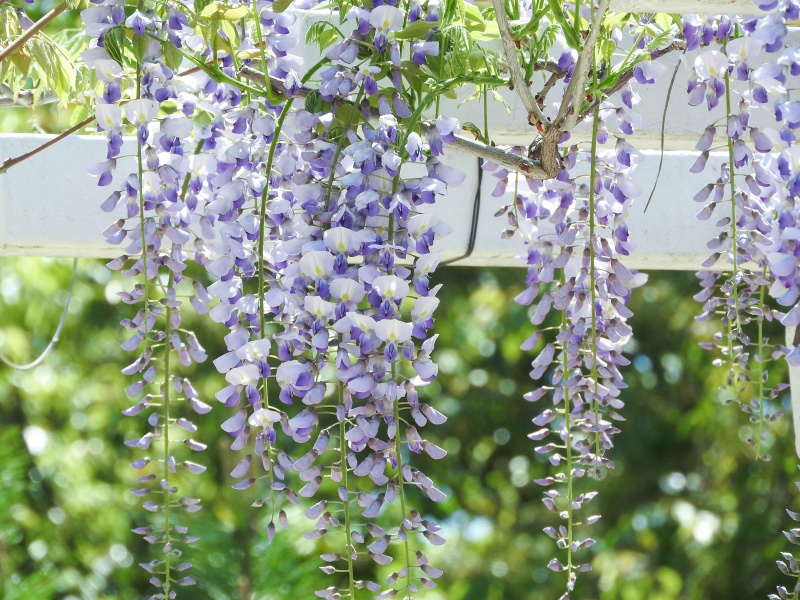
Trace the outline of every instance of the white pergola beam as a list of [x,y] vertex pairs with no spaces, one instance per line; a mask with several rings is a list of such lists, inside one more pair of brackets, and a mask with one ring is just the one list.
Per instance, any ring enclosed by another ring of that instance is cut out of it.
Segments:
[[[116,185],[98,188],[86,173],[90,165],[105,159],[105,141],[98,137],[71,137],[0,175],[0,255],[15,256],[84,257],[112,258],[123,250],[105,243],[100,233],[119,216],[102,213],[99,206]],[[643,269],[695,270],[709,253],[704,244],[716,234],[712,221],[702,222],[693,218],[700,208],[691,199],[707,180],[706,176],[687,173],[695,157],[688,153],[667,152],[661,178],[648,212],[644,213],[645,200],[654,183],[658,162],[658,152],[646,151],[635,180],[643,190],[643,197],[633,206],[629,227],[638,249],[627,262],[632,267]],[[485,172],[480,192],[480,211],[473,253],[458,263],[467,266],[521,266],[517,256],[525,252],[521,238],[502,240],[499,235],[505,226],[505,219],[492,217],[499,207],[512,202],[512,197],[495,198],[490,195],[498,180]],[[473,212],[478,195],[478,160],[466,154],[452,154],[449,161],[467,174],[465,182],[450,192],[434,209],[447,218],[454,232],[440,243],[447,260],[463,255],[469,243]],[[0,135],[0,156],[15,156],[30,150],[47,140],[49,136],[27,135]],[[131,157],[118,160],[115,182],[135,168]],[[717,172],[723,156],[712,156],[707,167],[708,172]],[[122,155],[132,155],[133,142],[128,141]]]
[[660,1],[650,0],[612,0],[610,7],[611,12],[655,13],[688,14],[760,16],[766,14],[751,0],[664,0]]

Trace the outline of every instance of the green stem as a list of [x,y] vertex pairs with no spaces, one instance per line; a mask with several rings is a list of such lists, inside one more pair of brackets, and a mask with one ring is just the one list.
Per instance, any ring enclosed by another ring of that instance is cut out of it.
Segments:
[[344,123],[342,135],[339,140],[336,147],[335,153],[331,162],[331,171],[327,182],[325,200],[325,206],[324,210],[327,210],[327,204],[329,203],[336,172],[336,168],[338,161],[347,139],[347,132],[352,125],[354,119],[358,113],[358,109],[364,92],[361,88],[353,105],[353,110],[350,110],[345,123]]
[[[395,440],[395,451],[397,459],[397,479],[398,495],[400,500],[402,521],[406,521],[407,511],[403,478],[403,467],[404,465],[402,455],[400,408],[400,400],[396,399],[394,403],[394,420],[396,425]],[[406,573],[406,589],[410,588],[411,576],[411,568],[410,549],[407,534],[404,540],[404,546]],[[391,370],[393,380],[395,380],[396,374],[396,363],[393,363]]]
[[[269,192],[269,185],[270,173],[283,125],[292,107],[294,99],[289,97],[286,101],[277,121],[270,146],[266,163],[266,183],[261,197],[258,247],[258,260],[263,262],[264,252],[264,245],[266,233],[266,209]],[[261,339],[265,338],[265,311],[264,299],[265,287],[263,264],[258,275],[259,304],[260,320],[260,331]],[[306,83],[315,72],[330,60],[324,57],[310,68],[301,80],[301,84]]]
[[[765,392],[764,387],[764,343],[763,331],[764,311],[769,309],[765,305],[765,294],[766,286],[762,285],[759,288],[759,305],[760,313],[757,319],[758,332],[757,365],[758,389],[759,413],[759,419],[758,434],[756,444],[756,459],[761,459],[761,450],[762,438],[765,424],[764,417]],[[765,265],[762,272],[762,278],[767,278],[767,266]]]
[[[284,100],[283,96],[277,93],[267,84],[261,90],[229,76],[216,66],[216,56],[213,64],[208,64],[197,59],[190,54],[180,49],[178,49],[182,56],[194,64],[201,70],[207,74],[211,79],[218,83],[226,83],[259,97],[266,98],[272,105],[277,106]],[[159,37],[149,34],[155,39],[161,41]]]
[[[342,470],[342,485],[348,494],[348,499],[344,503],[344,511],[345,533],[346,536],[345,545],[346,558],[348,567],[348,582],[351,599],[355,598],[355,582],[352,556],[353,552],[352,544],[351,529],[350,501],[349,497],[348,474],[349,467],[347,463],[345,429],[345,420],[341,420],[339,425],[340,451],[340,462]],[[340,402],[343,402],[343,393],[341,384],[337,384],[340,396]]]
[[489,142],[489,133],[488,110],[488,86],[483,86],[483,108],[484,142],[488,144]]
[[[736,208],[735,197],[736,193],[734,155],[734,141],[730,136],[726,136],[729,162],[729,184],[731,196],[731,211],[732,247],[733,273],[735,279],[738,269],[738,247],[736,217]],[[726,121],[725,126],[727,127],[727,120],[730,119],[732,113],[730,83],[730,75],[727,69],[724,76],[726,88],[725,98],[726,100]],[[733,291],[736,302],[737,314],[737,323],[738,321],[738,297],[736,285],[734,285]],[[725,51],[725,45],[723,45],[723,51]]]
[[[166,318],[164,352],[164,371],[162,417],[163,421],[162,425],[163,431],[164,464],[163,475],[165,488],[164,493],[165,500],[164,504],[165,544],[171,544],[170,517],[170,471],[169,467],[170,421],[170,362],[171,348],[170,337],[172,332],[171,317],[173,308],[168,305],[166,309]],[[165,598],[169,598],[171,579],[171,552],[167,552],[165,556],[164,593]],[[167,285],[170,290],[174,283],[174,275],[170,272]]]
[[656,13],[653,13],[647,21],[642,27],[642,31],[641,31],[629,50],[624,59],[620,64],[618,68],[617,67],[614,72],[621,73],[629,66],[628,62],[634,53],[638,48],[639,44],[646,32],[647,27],[654,19]]
[[[567,534],[566,538],[567,546],[567,560],[566,571],[569,577],[572,571],[573,513],[573,500],[574,496],[573,483],[572,451],[571,416],[569,391],[563,382],[567,380],[568,372],[568,356],[565,345],[563,349],[563,370],[562,385],[564,392],[564,410],[565,422],[564,426],[565,436],[566,469],[567,491],[567,502],[566,506],[567,518]],[[561,331],[565,330],[567,326],[567,318],[566,311],[562,311],[562,316]],[[562,286],[566,283],[566,278],[562,271]]]
[[591,308],[592,348],[592,362],[591,375],[594,387],[592,401],[594,417],[595,440],[595,466],[597,470],[596,476],[599,478],[600,441],[599,418],[600,407],[597,400],[598,384],[597,351],[597,339],[598,335],[597,318],[595,307],[597,293],[595,280],[596,274],[596,256],[594,244],[595,232],[595,191],[597,148],[597,140],[599,124],[599,106],[594,111],[591,146],[589,196],[589,238],[590,260]]
[[253,10],[255,26],[257,35],[257,41],[260,52],[261,68],[265,78],[265,86],[269,88],[269,78],[268,63],[265,50],[265,43],[263,37],[257,5],[257,0],[252,0],[252,10]]
[[[736,368],[734,353],[733,335],[741,331],[740,310],[737,279],[738,271],[738,234],[736,210],[736,194],[734,152],[734,141],[729,135],[727,139],[729,170],[729,176],[731,221],[732,263],[733,274],[730,280],[731,291],[733,299],[733,306],[727,310],[728,332],[728,347],[732,381],[731,383],[734,399],[738,399]],[[732,114],[730,78],[730,71],[726,69],[724,77],[725,85],[726,117],[725,128]],[[727,41],[723,45],[723,52],[726,51]]]
[[[278,118],[268,153],[266,164],[266,182],[261,198],[259,220],[258,259],[261,266],[258,271],[259,319],[260,339],[265,339],[266,335],[265,299],[266,288],[264,258],[264,247],[266,235],[266,212],[270,186],[271,169],[283,126],[293,104],[294,97],[287,99]],[[315,72],[330,60],[322,57],[301,79],[302,84],[306,83]],[[262,379],[260,383],[261,394],[264,401],[265,408],[270,409],[268,383],[266,379]],[[273,520],[275,512],[275,492],[270,485],[270,500]],[[266,443],[267,463],[272,466],[271,445]],[[272,468],[270,468],[269,478],[272,478]]]

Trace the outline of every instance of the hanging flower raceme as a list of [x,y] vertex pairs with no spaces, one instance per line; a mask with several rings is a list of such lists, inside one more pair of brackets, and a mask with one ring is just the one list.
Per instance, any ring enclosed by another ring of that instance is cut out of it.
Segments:
[[[782,560],[776,561],[779,569],[785,575],[794,579],[796,583],[788,589],[784,586],[777,586],[777,594],[771,594],[767,597],[771,600],[790,600],[797,597],[800,592],[800,566],[792,553],[786,552],[781,552]],[[795,545],[800,545],[800,528],[793,528],[788,531],[782,532],[789,542]],[[787,513],[794,522],[800,521],[800,513],[787,509]],[[800,482],[796,482],[796,484],[800,490]]]
[[[278,283],[286,303],[279,318],[285,329],[274,336],[282,363],[277,377],[282,402],[291,405],[300,400],[312,429],[321,428],[310,451],[293,463],[306,485],[297,493],[304,497],[316,496],[326,477],[338,484],[334,500],[322,499],[305,513],[316,525],[306,536],[313,540],[340,530],[346,541],[341,551],[324,554],[325,572],[352,572],[354,562],[367,556],[380,565],[391,562],[387,544],[394,541],[405,547],[403,565],[388,581],[389,589],[378,596],[389,597],[397,588],[413,592],[420,584],[428,586],[441,573],[428,564],[421,550],[410,554],[420,535],[439,545],[438,528],[410,509],[406,495],[409,486],[416,486],[435,501],[444,497],[428,478],[404,459],[403,439],[410,451],[441,459],[445,452],[422,438],[419,429],[429,421],[440,424],[445,417],[419,400],[416,388],[435,378],[436,368],[430,357],[435,338],[426,339],[436,304],[435,289],[417,284],[411,314],[402,306],[412,298],[411,276],[418,270],[401,266],[398,261],[415,254],[425,281],[438,262],[429,249],[448,230],[437,217],[417,214],[419,207],[445,190],[445,182],[438,178],[438,159],[430,158],[427,178],[405,179],[399,176],[397,120],[386,113],[375,128],[362,124],[360,137],[353,127],[334,142],[313,141],[297,163],[292,178],[293,200],[309,235],[279,274]],[[388,531],[373,521],[384,506],[397,506],[399,500],[401,525]],[[344,590],[365,587],[378,593],[383,587],[372,581],[354,581],[351,576],[348,584],[317,592],[320,597],[332,597]],[[358,493],[357,479],[366,478],[377,491]],[[356,527],[356,511],[368,522]],[[406,410],[417,426],[407,426]],[[416,349],[412,337],[426,341]],[[332,436],[337,446],[328,445]]]
[[[404,499],[413,485],[437,501],[444,497],[427,477],[409,464],[402,447],[440,459],[445,452],[421,437],[420,428],[428,422],[441,423],[445,417],[419,400],[416,388],[434,379],[437,369],[430,357],[436,337],[427,339],[437,301],[427,279],[439,263],[430,247],[449,230],[438,217],[417,214],[421,204],[430,204],[460,177],[440,163],[417,132],[405,134],[392,110],[406,118],[412,114],[396,90],[389,106],[378,67],[365,65],[351,70],[353,43],[365,40],[399,62],[399,46],[389,37],[402,26],[403,12],[391,6],[351,10],[356,27],[350,38],[330,46],[328,57],[345,63],[318,68],[320,103],[294,107],[292,96],[301,92],[301,80],[284,66],[252,59],[261,71],[285,80],[288,101],[279,105],[222,106],[205,139],[214,145],[213,159],[196,159],[198,189],[208,185],[205,219],[214,236],[203,255],[210,273],[219,279],[207,291],[220,302],[210,311],[211,319],[228,324],[227,352],[214,362],[229,384],[216,397],[236,411],[223,425],[237,451],[254,440],[254,447],[233,470],[237,489],[255,487],[267,493],[253,505],[268,507],[281,525],[288,521],[276,495],[294,503],[320,495],[324,497],[306,513],[316,524],[308,539],[345,534],[342,550],[322,555],[326,563],[346,562],[349,576],[344,588],[366,587],[379,593],[383,585],[353,580],[352,562],[369,557],[379,564],[390,562],[389,541],[405,547],[404,565],[389,579],[386,598],[403,589],[410,593],[440,575],[420,551],[410,553],[421,535],[438,545],[437,526],[423,519]],[[241,44],[259,47],[257,37],[268,39],[271,51],[290,49],[288,23],[269,11],[261,11],[261,31]],[[399,177],[404,153],[414,144],[409,160],[426,163],[423,176]],[[362,99],[377,95],[381,116],[375,120],[350,109]],[[386,531],[374,521],[385,504],[401,523]],[[440,155],[443,142],[452,141],[453,122],[442,121],[435,152]],[[280,446],[287,437],[306,453],[289,456]],[[276,398],[269,398],[266,381],[273,376],[280,390]],[[366,478],[376,489],[372,492],[358,491],[357,478]],[[260,455],[264,475],[252,472],[252,462]],[[296,490],[288,476],[294,471],[301,482]],[[266,531],[270,541],[276,530],[272,519]],[[317,595],[333,597],[336,586]],[[212,160],[216,175],[207,177]],[[280,327],[268,332],[270,320]],[[342,572],[326,565],[324,572]],[[416,349],[413,338],[425,341]]]
[[[577,480],[587,475],[599,479],[603,469],[614,467],[605,454],[612,446],[623,405],[619,392],[625,387],[618,367],[628,364],[621,350],[632,334],[626,322],[631,313],[626,307],[632,289],[644,283],[644,276],[628,270],[619,259],[632,249],[623,217],[640,190],[630,179],[640,158],[626,141],[618,140],[616,152],[585,158],[594,170],[591,191],[577,187],[568,169],[551,181],[528,180],[525,186],[518,186],[513,213],[527,244],[528,286],[516,299],[522,305],[532,305],[531,322],[537,327],[543,324],[548,313],[555,309],[562,316],[551,339],[538,331],[522,345],[525,351],[539,349],[532,363],[531,377],[536,380],[545,378],[546,383],[524,397],[532,403],[552,395],[553,408],[548,408],[532,421],[539,428],[528,437],[542,444],[535,448],[558,470],[556,474],[536,481],[546,488],[543,504],[562,519],[559,527],[547,527],[544,532],[555,539],[559,548],[567,551],[566,561],[554,557],[548,567],[568,573],[567,594],[572,590],[578,573],[591,567],[576,562],[574,553],[595,543],[592,538],[579,538],[577,526],[593,524],[600,516],[581,514],[596,491],[577,492]],[[573,147],[566,162],[573,167],[582,158]]]
[[[766,424],[782,415],[771,406],[784,387],[780,384],[768,389],[768,362],[785,352],[780,345],[770,345],[763,332],[764,323],[773,320],[773,311],[765,303],[767,292],[785,306],[793,304],[795,259],[784,254],[787,249],[782,233],[790,222],[793,206],[786,205],[788,179],[778,182],[772,167],[789,146],[777,127],[757,128],[751,122],[751,116],[759,118],[773,112],[781,118],[786,94],[785,85],[790,69],[780,54],[779,34],[765,36],[764,27],[774,28],[774,15],[763,19],[747,19],[737,27],[742,37],[732,38],[733,30],[724,23],[710,25],[726,28],[715,37],[723,43],[722,52],[711,51],[719,64],[715,68],[722,83],[720,97],[725,103],[726,114],[724,136],[727,156],[716,181],[705,186],[694,198],[705,205],[697,216],[704,220],[711,218],[719,204],[726,207],[717,222],[720,233],[707,244],[713,252],[702,267],[716,270],[698,273],[704,290],[694,297],[705,305],[698,319],[704,321],[719,313],[724,328],[706,348],[719,350],[728,369],[723,402],[737,401],[744,412],[750,415],[753,431],[747,441],[756,447],[756,457],[765,460],[771,458],[762,450],[768,436]],[[692,168],[693,173],[703,171],[720,128],[709,125],[695,148],[701,153]],[[788,324],[793,320],[790,313],[782,319]],[[731,275],[716,269],[731,268]]]
[[[188,295],[192,307],[204,314],[212,297],[200,282],[183,280],[189,250],[194,246],[194,261],[204,264],[208,250],[201,236],[215,237],[205,213],[212,170],[220,163],[200,154],[203,146],[214,147],[213,134],[208,129],[196,131],[191,118],[207,76],[176,74],[175,48],[190,39],[186,18],[173,10],[168,18],[149,9],[127,10],[115,2],[100,3],[82,13],[88,29],[99,36],[85,55],[100,77],[102,88],[95,113],[99,127],[108,138],[108,160],[93,170],[101,185],[111,185],[115,160],[122,148],[122,133],[134,133],[137,172],[122,175],[122,186],[103,203],[103,210],[123,214],[105,233],[108,242],[125,246],[125,253],[108,266],[137,281],[131,291],[120,294],[124,302],[141,306],[134,318],[122,322],[131,335],[122,347],[139,355],[123,372],[140,378],[125,391],[137,401],[123,413],[131,417],[146,412],[151,431],[125,443],[154,455],[138,458],[130,464],[140,473],[136,495],[144,498],[143,507],[154,515],[152,524],[135,529],[147,542],[161,546],[158,559],[140,564],[152,574],[151,583],[161,590],[153,598],[176,598],[176,586],[194,585],[194,580],[184,572],[192,565],[182,560],[182,546],[195,540],[178,512],[194,513],[200,509],[200,500],[178,491],[188,485],[183,475],[202,473],[206,468],[192,456],[207,446],[194,438],[198,430],[189,415],[206,413],[212,408],[202,400],[188,379],[176,373],[177,362],[184,368],[207,358],[195,335],[181,326],[182,299]],[[119,58],[121,49],[136,57],[135,68],[129,72]]]

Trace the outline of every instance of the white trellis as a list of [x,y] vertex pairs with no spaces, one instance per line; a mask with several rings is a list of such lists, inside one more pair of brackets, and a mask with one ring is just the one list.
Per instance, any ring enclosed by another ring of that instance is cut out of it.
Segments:
[[[644,88],[638,109],[644,117],[644,124],[630,140],[645,155],[634,179],[644,192],[631,211],[629,222],[636,250],[625,264],[643,270],[697,270],[710,253],[705,243],[716,235],[715,220],[699,221],[694,216],[702,207],[691,199],[707,181],[708,175],[688,173],[694,160],[693,147],[704,127],[722,114],[722,106],[710,113],[703,108],[687,109],[682,99],[686,88],[685,70],[679,66],[663,131],[663,167],[648,211],[643,210],[656,179],[662,144],[662,122],[672,68],[655,85]],[[106,140],[100,138],[71,136],[0,175],[0,256],[83,257],[108,258],[116,256],[120,249],[107,245],[101,234],[113,218],[98,208],[112,187],[98,188],[86,173],[88,165],[105,160]],[[456,264],[468,266],[522,266],[517,256],[524,250],[521,239],[501,240],[499,235],[505,220],[492,217],[500,206],[511,202],[511,197],[497,198],[490,196],[496,181],[489,173],[480,180],[477,158],[465,154],[451,153],[447,161],[467,174],[464,182],[436,205],[455,231],[440,244],[445,260],[460,258]],[[651,0],[613,0],[611,10],[645,12],[760,14],[750,0],[719,1],[673,0],[655,3]],[[528,146],[534,137],[515,93],[504,94],[513,111],[509,115],[499,102],[491,110],[491,137],[498,144]],[[0,134],[0,161],[26,153],[45,142],[50,136]],[[800,457],[800,367],[790,369],[796,448]],[[465,121],[482,122],[482,109],[470,103],[458,107],[461,97],[442,110]],[[718,172],[727,155],[712,153],[705,172]],[[116,173],[130,173],[135,166],[132,158],[120,158]],[[586,140],[591,130],[581,125],[573,133],[573,140]],[[302,45],[304,64],[312,64],[315,48]],[[680,55],[676,52],[664,58],[665,65],[674,67]],[[792,344],[794,328],[787,331],[787,343]],[[471,240],[475,244],[469,256],[464,257]],[[800,46],[800,32],[790,34]],[[478,228],[471,232],[474,215]],[[122,155],[133,155],[123,147]]]

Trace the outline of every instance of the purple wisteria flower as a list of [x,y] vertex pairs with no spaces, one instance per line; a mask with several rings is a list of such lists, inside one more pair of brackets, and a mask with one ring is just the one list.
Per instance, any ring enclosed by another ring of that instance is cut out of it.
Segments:
[[[795,352],[778,345],[770,346],[762,333],[763,323],[777,317],[787,326],[800,322],[794,307],[785,314],[771,309],[764,303],[765,291],[776,298],[780,306],[793,307],[798,296],[795,280],[797,265],[792,242],[786,239],[784,232],[793,226],[796,207],[790,197],[794,188],[791,144],[794,139],[789,124],[791,110],[784,111],[787,78],[791,73],[791,58],[794,48],[781,57],[780,49],[784,46],[785,17],[778,11],[762,18],[746,19],[737,29],[737,38],[730,26],[717,38],[724,41],[723,52],[704,53],[705,63],[694,61],[697,80],[716,79],[714,96],[726,97],[725,138],[729,161],[724,164],[716,180],[703,188],[694,198],[704,205],[697,218],[709,220],[719,203],[727,208],[717,223],[720,233],[707,244],[712,253],[702,266],[714,270],[697,273],[703,289],[694,297],[704,305],[699,320],[705,321],[720,315],[723,328],[704,348],[717,350],[723,357],[714,362],[728,369],[722,402],[738,402],[742,411],[750,415],[751,432],[746,441],[754,446],[756,459],[769,460],[762,447],[768,435],[767,424],[782,415],[774,406],[783,385],[769,386],[767,366],[769,360],[785,355],[791,364],[800,364]],[[708,127],[696,147],[701,153],[692,170],[699,173],[704,170],[718,127]],[[758,128],[751,125],[751,112],[775,118],[775,124]],[[700,104],[700,95],[690,85],[690,104]],[[733,271],[729,274],[719,270],[722,266]]]

